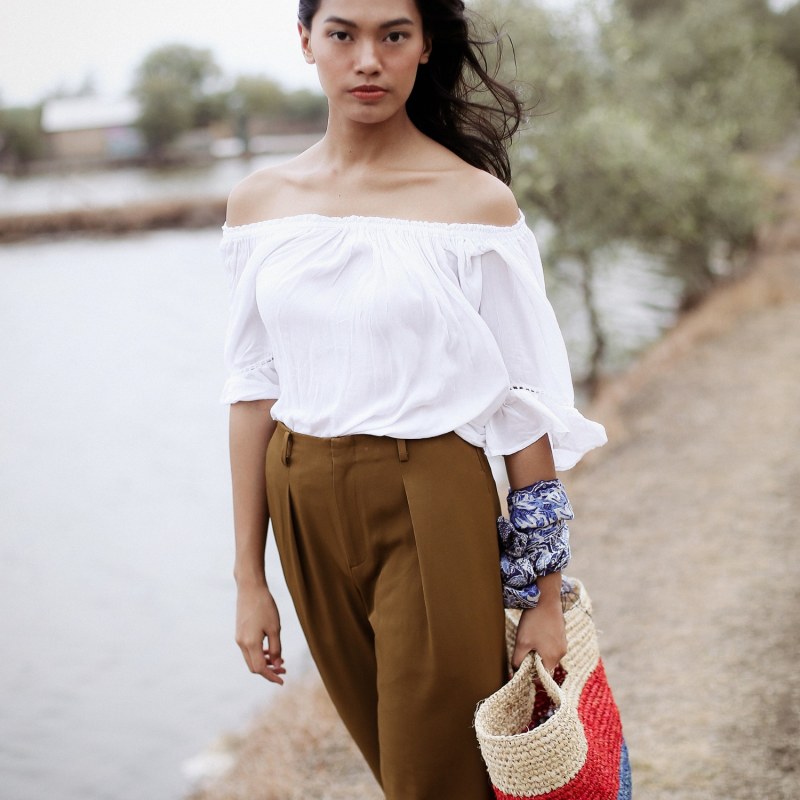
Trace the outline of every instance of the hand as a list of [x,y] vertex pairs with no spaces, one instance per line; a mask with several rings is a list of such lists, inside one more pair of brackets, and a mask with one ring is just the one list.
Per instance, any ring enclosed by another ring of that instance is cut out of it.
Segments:
[[568,650],[563,612],[560,597],[548,598],[541,597],[536,607],[525,609],[522,613],[517,632],[514,650],[512,656],[512,669],[518,669],[523,659],[532,651],[538,652],[546,669],[551,675]]
[[[286,673],[281,655],[280,626],[279,612],[272,596],[266,586],[239,588],[237,599],[236,624],[236,641],[251,672],[261,675],[269,681],[283,685],[283,680],[280,676]],[[263,647],[265,637],[267,641],[267,647]]]

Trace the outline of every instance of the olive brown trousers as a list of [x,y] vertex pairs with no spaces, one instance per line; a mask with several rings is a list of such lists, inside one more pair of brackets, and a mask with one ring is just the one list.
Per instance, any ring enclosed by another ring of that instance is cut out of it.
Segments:
[[501,506],[485,452],[452,432],[431,438],[406,440],[362,434],[325,438],[296,433],[278,421],[267,451],[266,476],[269,510],[285,577],[313,658],[334,705],[389,800],[487,800],[493,796],[472,725],[476,704],[499,688],[507,677],[502,597],[496,525]]

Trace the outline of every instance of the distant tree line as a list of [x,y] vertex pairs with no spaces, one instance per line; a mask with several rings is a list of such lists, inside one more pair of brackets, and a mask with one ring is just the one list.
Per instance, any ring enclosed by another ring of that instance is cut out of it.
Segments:
[[589,2],[561,15],[530,0],[485,0],[483,13],[491,19],[507,20],[517,62],[515,76],[521,91],[533,104],[532,116],[514,147],[514,189],[520,204],[552,223],[553,235],[546,240],[547,262],[580,276],[592,346],[588,358],[587,388],[596,388],[604,361],[607,334],[594,297],[598,271],[617,261],[620,247],[631,247],[653,255],[683,281],[683,307],[690,307],[715,281],[734,273],[752,244],[767,207],[764,180],[754,155],[783,141],[797,123],[800,106],[800,4],[776,15],[764,0],[618,0]]
[[327,116],[327,103],[321,94],[305,90],[287,91],[277,82],[263,76],[239,76],[231,88],[220,88],[222,73],[210,50],[175,44],[160,47],[148,54],[136,71],[132,92],[140,103],[141,113],[138,125],[144,136],[150,154],[156,159],[162,158],[168,146],[181,134],[194,128],[205,127],[215,122],[228,121],[236,133],[246,142],[251,124],[257,119],[270,122],[274,130],[322,129]]
[[[246,141],[250,130],[258,120],[261,129],[280,133],[323,129],[327,115],[327,105],[323,94],[306,90],[287,91],[277,81],[258,75],[239,76],[232,82],[226,78],[209,49],[172,44],[159,47],[146,55],[135,72],[130,93],[139,101],[141,111],[137,125],[143,136],[150,157],[155,161],[164,160],[171,144],[182,134],[195,128],[205,128],[214,123],[228,123],[233,133]],[[57,90],[30,107],[5,107],[0,96],[0,162],[15,171],[44,155],[46,150],[41,124],[43,106],[50,99],[73,96],[90,96],[95,93],[92,81],[87,81],[74,91]]]

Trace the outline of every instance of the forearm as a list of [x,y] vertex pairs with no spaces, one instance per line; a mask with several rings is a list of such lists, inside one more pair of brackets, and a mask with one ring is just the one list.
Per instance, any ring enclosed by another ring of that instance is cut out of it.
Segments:
[[509,482],[509,487],[514,490],[530,485],[538,481],[554,479],[556,475],[552,451],[547,434],[518,452],[504,456],[505,464]]
[[[553,480],[556,476],[552,452],[548,435],[544,436],[522,450],[504,457],[510,489],[515,490],[529,486],[543,480]],[[560,603],[561,579],[561,572],[557,571],[537,578],[536,585],[539,591],[539,602],[550,603]]]
[[229,429],[230,460],[233,496],[233,508],[235,543],[234,577],[238,585],[266,585],[264,559],[269,513],[266,491],[265,468],[267,446],[277,425],[270,415],[270,409],[276,400],[260,400],[235,403],[230,406]]

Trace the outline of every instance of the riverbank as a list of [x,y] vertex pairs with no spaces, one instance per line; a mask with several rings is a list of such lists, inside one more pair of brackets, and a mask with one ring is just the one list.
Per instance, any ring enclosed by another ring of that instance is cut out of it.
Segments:
[[91,234],[108,235],[160,229],[195,228],[221,226],[225,218],[226,197],[197,197],[190,199],[152,201],[105,207],[16,214],[0,216],[0,244],[21,241],[38,236],[60,236],[74,234]]
[[[800,785],[800,676],[796,670],[800,612],[797,565],[800,554],[800,419],[796,413],[800,380],[800,174],[784,175],[779,219],[764,233],[750,273],[738,282],[719,289],[638,360],[633,369],[606,388],[588,413],[608,425],[611,443],[564,477],[578,515],[573,528],[574,557],[569,571],[583,578],[593,598],[607,670],[620,707],[632,758],[636,796],[650,800],[751,800],[789,800],[797,797]],[[222,778],[190,795],[192,800],[378,799],[381,795],[343,730],[314,676],[286,686],[277,702],[243,733],[219,743],[234,765]]]

